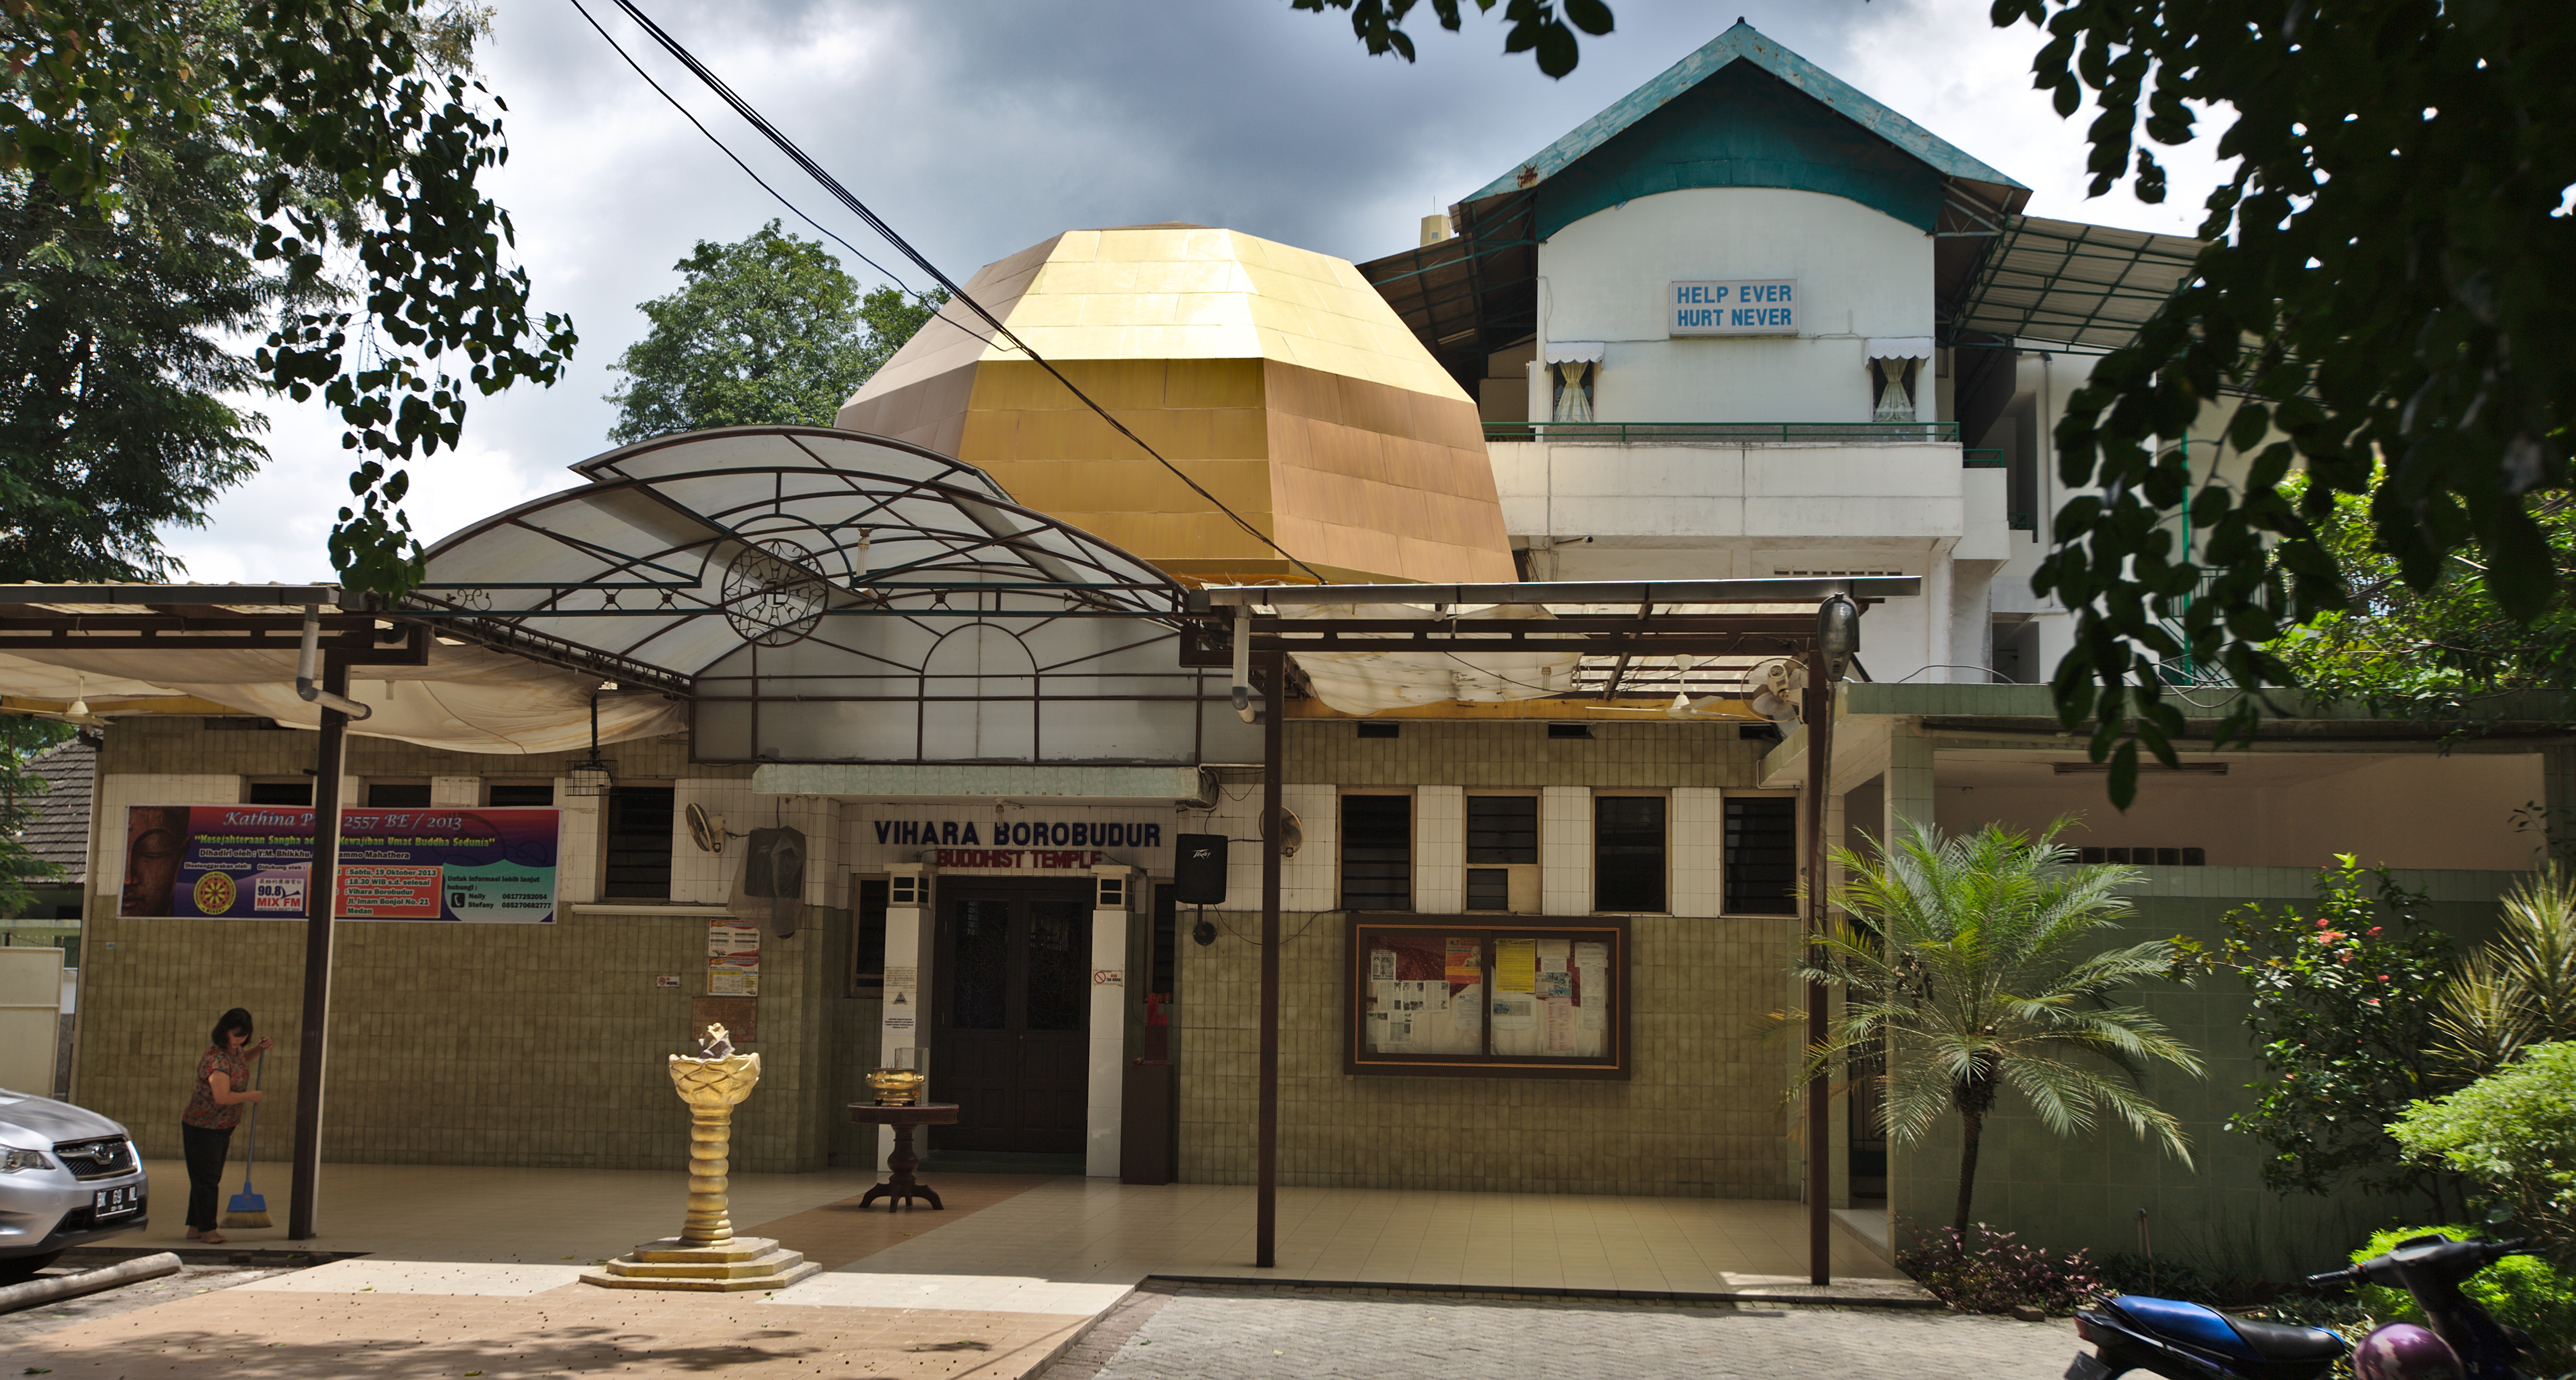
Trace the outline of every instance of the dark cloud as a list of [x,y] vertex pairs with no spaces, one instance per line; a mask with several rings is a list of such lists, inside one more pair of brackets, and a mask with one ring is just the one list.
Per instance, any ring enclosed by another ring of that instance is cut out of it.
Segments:
[[[1420,218],[1480,187],[1715,36],[1742,14],[1772,38],[1862,86],[1873,33],[1958,32],[1967,43],[1983,25],[1983,4],[1955,0],[1756,0],[1721,5],[1621,0],[1617,34],[1588,42],[1577,73],[1552,82],[1525,55],[1503,56],[1501,22],[1475,16],[1454,36],[1417,11],[1418,64],[1366,56],[1342,15],[1292,12],[1286,0],[901,0],[885,3],[653,3],[645,9],[955,279],[1061,229],[1174,220],[1220,225],[1358,260],[1412,245]],[[465,456],[416,465],[415,512],[433,533],[567,481],[561,468],[604,447],[612,362],[643,326],[634,304],[674,287],[672,265],[699,239],[736,240],[775,216],[810,235],[644,84],[566,0],[508,0],[483,58],[488,82],[507,103],[511,160],[490,185],[512,216],[540,308],[572,312],[584,341],[567,380],[474,404]],[[214,529],[178,541],[204,578],[307,578],[328,568],[321,548],[344,459],[327,416],[273,405],[275,465],[224,502]],[[626,49],[789,198],[912,284],[922,280],[601,0],[582,0]],[[1985,33],[1980,84],[2009,93],[2028,85]],[[1914,51],[1903,61],[1938,63],[1937,51]]]

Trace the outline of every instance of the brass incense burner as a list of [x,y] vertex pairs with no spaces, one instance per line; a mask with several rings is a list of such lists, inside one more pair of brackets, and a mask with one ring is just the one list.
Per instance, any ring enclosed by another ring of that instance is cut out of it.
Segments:
[[905,1048],[896,1050],[895,1062],[889,1066],[876,1068],[866,1075],[865,1082],[874,1094],[877,1106],[912,1106],[918,1104],[926,1080],[921,1049]]

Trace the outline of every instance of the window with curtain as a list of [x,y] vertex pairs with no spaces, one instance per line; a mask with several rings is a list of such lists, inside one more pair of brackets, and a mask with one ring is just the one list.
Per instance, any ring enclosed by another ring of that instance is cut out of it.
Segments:
[[1594,420],[1594,396],[1598,364],[1584,361],[1564,361],[1550,366],[1554,379],[1551,421],[1567,423],[1588,423]]
[[1919,361],[1909,358],[1884,358],[1871,361],[1874,398],[1873,421],[1909,423],[1919,420],[1914,396],[1917,381]]

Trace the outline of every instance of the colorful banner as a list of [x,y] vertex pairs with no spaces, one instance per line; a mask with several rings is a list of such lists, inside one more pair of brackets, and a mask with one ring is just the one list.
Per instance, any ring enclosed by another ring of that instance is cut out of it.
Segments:
[[[555,921],[559,811],[553,808],[353,809],[342,810],[337,912],[341,919],[543,924]],[[314,810],[307,806],[130,806],[121,917],[303,919],[313,851]]]

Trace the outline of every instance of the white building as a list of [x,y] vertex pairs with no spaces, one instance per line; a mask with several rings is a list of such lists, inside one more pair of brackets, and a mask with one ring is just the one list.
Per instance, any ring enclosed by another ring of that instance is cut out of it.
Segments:
[[1926,597],[1873,610],[1862,660],[1875,680],[2040,682],[2070,642],[2065,611],[2029,592],[2040,549],[2036,518],[2063,502],[2045,434],[2097,354],[2119,344],[2184,274],[2196,241],[2021,216],[2029,190],[1741,23],[1457,205],[1422,247],[1362,267],[1479,403],[1511,537],[1529,579],[1734,578],[1843,573],[1922,576]]

